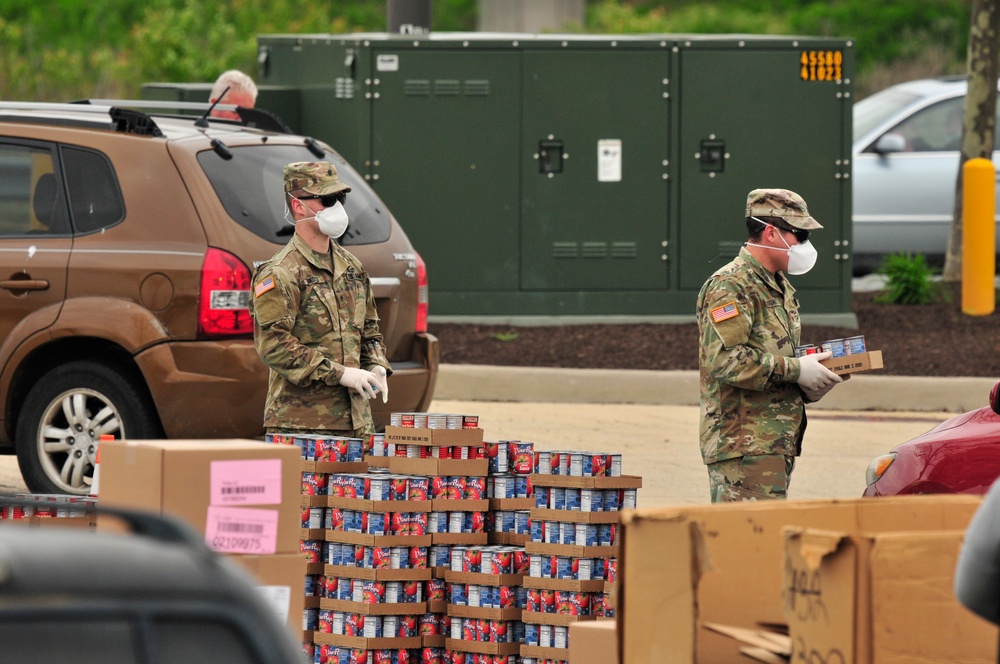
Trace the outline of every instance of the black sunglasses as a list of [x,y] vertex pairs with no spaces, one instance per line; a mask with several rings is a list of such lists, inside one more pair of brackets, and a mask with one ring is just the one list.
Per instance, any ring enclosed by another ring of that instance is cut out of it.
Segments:
[[809,239],[810,231],[801,229],[797,229],[788,227],[780,227],[779,225],[778,229],[782,231],[791,233],[796,239],[799,244],[805,243]]
[[322,195],[304,196],[298,197],[301,199],[319,199],[324,207],[328,208],[333,206],[338,202],[345,206],[348,192],[343,191],[335,194]]

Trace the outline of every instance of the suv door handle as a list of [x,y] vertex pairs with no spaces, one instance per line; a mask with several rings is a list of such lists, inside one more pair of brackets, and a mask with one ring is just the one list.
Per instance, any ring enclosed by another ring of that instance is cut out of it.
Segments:
[[27,279],[23,280],[4,280],[0,281],[0,288],[15,291],[44,290],[48,289],[50,285],[48,280],[38,279]]

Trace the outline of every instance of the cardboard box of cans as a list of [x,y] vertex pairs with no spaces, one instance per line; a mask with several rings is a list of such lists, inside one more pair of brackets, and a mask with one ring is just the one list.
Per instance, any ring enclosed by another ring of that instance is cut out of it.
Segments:
[[793,351],[796,357],[823,352],[830,352],[831,356],[825,360],[820,360],[822,364],[839,375],[869,371],[884,368],[881,350],[868,350],[864,335],[857,335],[849,337],[828,340],[816,345],[810,344],[797,346]]
[[[209,547],[224,553],[252,554],[295,553],[299,551],[301,484],[301,453],[296,447],[245,440],[114,440],[101,442],[101,479],[98,502],[103,506],[140,509],[159,514],[170,514],[182,519],[204,536]],[[98,516],[98,527],[120,528],[116,519]]]

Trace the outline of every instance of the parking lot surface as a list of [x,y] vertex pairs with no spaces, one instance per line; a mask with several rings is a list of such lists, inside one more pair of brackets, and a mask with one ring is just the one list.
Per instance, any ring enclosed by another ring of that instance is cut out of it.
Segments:
[[[573,403],[534,403],[446,400],[434,400],[429,411],[478,415],[487,440],[517,440],[534,442],[538,449],[603,451],[623,454],[623,474],[642,476],[644,485],[638,494],[639,507],[709,503],[707,475],[698,448],[698,407],[690,406]],[[924,432],[951,414],[940,412],[810,411],[803,452],[792,478],[790,499],[851,498],[862,495],[865,471],[872,458],[898,444]],[[26,491],[13,455],[0,456],[0,493]]]

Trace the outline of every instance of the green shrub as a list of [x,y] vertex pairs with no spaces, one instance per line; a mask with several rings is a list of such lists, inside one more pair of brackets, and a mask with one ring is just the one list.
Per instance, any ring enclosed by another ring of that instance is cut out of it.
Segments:
[[920,254],[897,253],[886,256],[877,272],[887,278],[886,286],[875,298],[876,302],[894,304],[927,304],[943,298],[947,300],[947,295],[940,282],[932,279],[940,271],[927,264],[924,256]]

